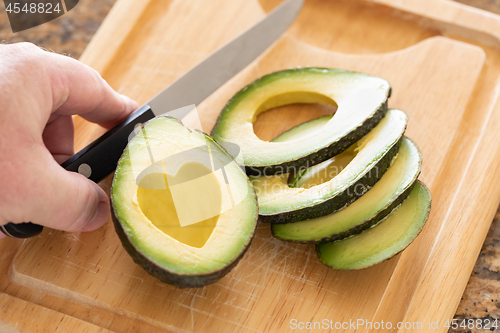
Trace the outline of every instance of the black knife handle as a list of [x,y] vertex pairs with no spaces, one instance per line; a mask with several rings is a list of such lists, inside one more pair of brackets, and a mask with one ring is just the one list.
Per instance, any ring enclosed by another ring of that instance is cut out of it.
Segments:
[[17,224],[11,223],[7,223],[6,225],[0,226],[0,231],[6,235],[13,238],[28,238],[33,237],[41,233],[43,229],[42,226],[31,223],[21,223]]
[[[128,143],[130,135],[133,132],[136,125],[141,124],[155,117],[154,113],[148,105],[144,105],[135,111],[117,125],[111,129],[60,165],[67,170],[77,172],[82,174],[91,180],[97,183],[103,179],[116,169],[117,163]],[[42,232],[43,227],[32,223],[21,223],[17,224],[9,223],[0,227],[0,231],[8,236],[16,238],[27,238],[35,236]]]
[[98,183],[115,170],[117,163],[128,143],[129,137],[137,124],[141,124],[155,117],[150,107],[145,105],[135,111],[117,125],[74,155],[68,160],[61,164],[62,167],[69,171],[77,172],[82,174],[94,182]]

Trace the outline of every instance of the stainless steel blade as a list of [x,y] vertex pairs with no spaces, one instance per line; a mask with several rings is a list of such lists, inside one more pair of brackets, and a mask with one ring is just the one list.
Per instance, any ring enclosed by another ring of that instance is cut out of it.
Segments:
[[[213,92],[249,64],[274,42],[277,38],[281,36],[292,23],[302,7],[304,0],[286,0],[256,24],[220,48],[188,72],[167,87],[148,102],[147,102],[156,116],[186,106],[200,103]],[[173,115],[180,119],[182,115]]]

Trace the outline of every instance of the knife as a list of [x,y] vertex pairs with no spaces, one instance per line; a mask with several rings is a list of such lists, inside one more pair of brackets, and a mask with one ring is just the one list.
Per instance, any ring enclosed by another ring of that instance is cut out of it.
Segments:
[[[193,108],[182,108],[188,105],[199,104],[219,87],[243,69],[268,48],[276,39],[282,35],[295,19],[303,4],[304,0],[286,0],[253,26],[217,50],[138,109],[117,125],[77,153],[61,165],[66,170],[80,173],[96,183],[100,181],[115,170],[118,161],[129,140],[129,136],[133,132],[135,127],[159,115],[168,114],[180,119]],[[8,236],[16,238],[27,238],[35,236],[42,232],[43,227],[32,223],[9,223],[0,227],[0,231]],[[168,112],[181,108],[187,112],[172,114]]]

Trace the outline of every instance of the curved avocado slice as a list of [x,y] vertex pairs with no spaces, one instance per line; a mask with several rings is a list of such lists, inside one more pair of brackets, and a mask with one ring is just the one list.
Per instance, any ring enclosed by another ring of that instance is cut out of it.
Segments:
[[[296,170],[288,182],[288,187],[311,187],[311,185],[316,185],[332,178],[337,174],[355,157],[355,145],[352,145],[350,148],[328,160],[320,163],[310,168],[303,167]],[[279,142],[304,138],[312,133],[321,129],[334,115],[328,115],[311,120],[296,126],[284,132],[272,140],[272,142]],[[315,172],[309,172],[309,170],[315,170]]]
[[[323,68],[298,68],[276,72],[265,76],[244,87],[228,102],[222,111],[212,132],[214,139],[222,144],[228,142],[240,145],[247,174],[252,175],[267,175],[288,173],[299,167],[310,167],[339,154],[361,138],[377,125],[387,110],[386,102],[391,90],[389,83],[382,78],[344,70]],[[281,142],[268,142],[260,140],[253,131],[253,124],[258,114],[273,108],[294,103],[320,103],[334,105],[338,107],[334,116],[321,130],[296,140]]]
[[[329,215],[317,218],[293,223],[281,224],[273,224],[271,228],[274,237],[288,241],[303,243],[319,243],[339,240],[359,233],[369,228],[382,220],[396,207],[408,197],[416,180],[420,173],[422,160],[420,151],[415,143],[407,138],[403,138],[396,159],[379,181],[365,194],[346,208]],[[314,169],[320,165],[307,169],[306,173],[314,173]],[[302,177],[307,178],[306,174]]]
[[134,260],[150,274],[167,283],[181,287],[200,287],[217,281],[230,271],[248,249],[256,227],[258,213],[255,192],[245,173],[226,151],[205,133],[184,127],[180,121],[171,117],[157,117],[146,123],[144,128],[131,140],[118,163],[111,190],[112,216],[116,231],[124,247]]
[[431,204],[431,194],[428,188],[422,182],[417,181],[408,198],[384,220],[379,224],[374,227],[367,230],[362,233],[346,239],[334,242],[320,244],[316,245],[316,249],[319,260],[324,264],[334,269],[341,270],[354,270],[366,268],[382,262],[394,256],[405,249],[418,235],[423,228],[429,216]]
[[258,197],[260,218],[262,222],[287,223],[310,219],[330,214],[348,205],[366,193],[383,175],[391,164],[394,157],[397,153],[407,124],[407,116],[404,112],[397,110],[389,110],[384,118],[371,132],[356,143],[352,150],[356,155],[344,169],[337,175],[328,181],[308,188],[302,187],[288,187],[288,174],[271,176],[250,177]]

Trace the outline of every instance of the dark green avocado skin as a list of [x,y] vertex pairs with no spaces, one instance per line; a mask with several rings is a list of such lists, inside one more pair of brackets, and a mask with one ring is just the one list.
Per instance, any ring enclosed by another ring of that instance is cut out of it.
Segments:
[[215,283],[227,274],[234,268],[244,255],[249,247],[253,237],[251,237],[248,243],[235,259],[228,265],[221,269],[206,274],[190,275],[186,275],[170,272],[164,268],[161,267],[138,251],[130,241],[118,220],[115,213],[114,208],[111,208],[111,215],[115,230],[123,246],[135,263],[142,267],[146,272],[160,280],[161,282],[170,284],[182,288],[189,288],[202,287],[206,285]]
[[374,226],[380,222],[386,217],[408,197],[412,190],[415,184],[415,182],[410,186],[393,202],[388,206],[377,213],[373,218],[353,227],[342,232],[328,237],[320,238],[315,239],[307,241],[302,241],[286,239],[283,239],[276,235],[275,234],[272,228],[271,228],[273,236],[279,239],[290,242],[301,243],[310,243],[317,244],[327,242],[331,242],[343,239],[360,233]]
[[[368,172],[354,184],[340,194],[314,206],[309,206],[298,210],[290,211],[267,215],[260,215],[259,220],[266,223],[291,223],[328,215],[352,203],[363,195],[366,191],[362,192],[355,190],[361,187],[369,190],[380,179],[390,166],[393,158],[395,157],[399,150],[403,136],[396,142],[369,173]],[[379,172],[371,172],[376,169]]]
[[384,117],[388,109],[386,100],[379,108],[373,115],[373,116],[365,120],[362,124],[342,138],[328,146],[321,149],[312,154],[302,157],[298,159],[285,162],[277,165],[255,166],[245,166],[245,171],[249,176],[272,175],[287,173],[298,170],[308,168],[327,160],[343,152],[371,131]]

